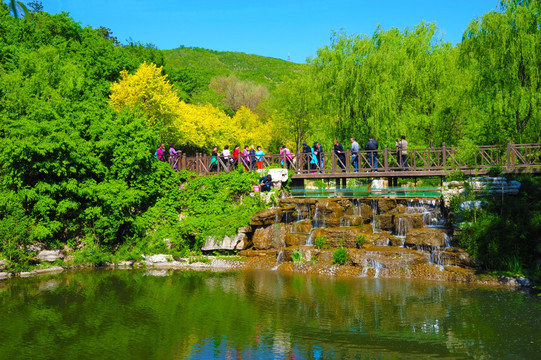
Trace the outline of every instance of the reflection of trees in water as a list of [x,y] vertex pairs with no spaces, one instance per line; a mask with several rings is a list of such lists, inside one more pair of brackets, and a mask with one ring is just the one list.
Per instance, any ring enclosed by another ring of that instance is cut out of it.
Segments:
[[220,273],[194,272],[176,272],[164,277],[145,276],[135,271],[91,271],[46,278],[18,279],[0,284],[0,329],[8,343],[0,348],[0,358],[15,358],[35,352],[51,358],[70,358],[82,351],[89,356],[100,356],[105,348],[114,358],[133,358],[133,354],[149,358],[195,357],[213,349],[221,354],[242,354],[247,357],[274,354],[296,354],[302,357],[355,357],[362,348],[364,356],[432,355],[467,354],[474,356],[496,356],[509,353],[511,346],[527,353],[541,333],[537,322],[541,311],[532,305],[533,299],[523,294],[464,288],[454,284],[447,285],[400,280],[353,279],[343,280],[262,272]]

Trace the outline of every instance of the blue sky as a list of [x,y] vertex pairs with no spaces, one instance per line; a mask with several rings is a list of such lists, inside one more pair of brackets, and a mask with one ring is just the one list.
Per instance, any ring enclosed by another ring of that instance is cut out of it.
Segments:
[[316,56],[318,48],[329,45],[331,30],[343,30],[350,34],[372,34],[379,23],[385,30],[395,27],[400,29],[411,28],[423,21],[436,22],[445,40],[455,44],[461,41],[463,33],[472,19],[497,8],[499,0],[333,0],[329,1],[315,0],[250,0],[229,1],[223,0],[129,0],[41,0],[45,11],[51,13],[67,12],[83,26],[89,25],[93,27],[105,26],[111,29],[120,42],[125,43],[129,38],[142,43],[153,43],[160,49],[173,49],[181,45],[223,51],[237,51],[304,63],[308,56]]

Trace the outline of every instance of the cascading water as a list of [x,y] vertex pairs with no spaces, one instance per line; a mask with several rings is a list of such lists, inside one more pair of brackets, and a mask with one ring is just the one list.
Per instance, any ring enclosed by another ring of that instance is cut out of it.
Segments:
[[306,246],[313,246],[314,244],[313,236],[313,232],[311,232],[306,242]]
[[376,200],[372,200],[371,206],[372,210],[372,229],[373,233],[380,233],[381,231],[380,225],[379,222],[376,217],[377,213],[378,205],[378,201]]
[[312,221],[312,227],[315,228],[321,228],[325,227],[325,218],[324,216],[318,207],[316,207]]
[[398,225],[397,232],[396,236],[401,238],[405,238],[408,230],[409,230],[407,219],[403,218],[399,218],[398,221]]
[[276,265],[271,269],[274,271],[276,271],[280,265],[284,262],[284,255],[283,250],[280,250],[277,256]]

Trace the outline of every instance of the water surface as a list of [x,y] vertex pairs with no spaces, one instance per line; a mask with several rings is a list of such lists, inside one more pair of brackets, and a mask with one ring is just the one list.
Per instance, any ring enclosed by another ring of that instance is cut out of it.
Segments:
[[0,359],[281,359],[285,358],[306,359],[417,359],[422,358],[457,359],[537,359],[541,351],[541,299],[524,293],[439,283],[367,278],[343,280],[266,272],[124,271],[103,270],[97,271],[71,272],[53,276],[11,280],[0,282]]

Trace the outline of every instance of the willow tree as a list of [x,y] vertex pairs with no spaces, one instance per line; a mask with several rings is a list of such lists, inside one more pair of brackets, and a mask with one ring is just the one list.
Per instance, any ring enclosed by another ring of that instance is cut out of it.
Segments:
[[318,50],[317,57],[311,61],[316,85],[322,95],[321,106],[327,114],[334,115],[338,120],[333,123],[333,130],[338,138],[346,139],[352,136],[363,138],[373,135],[382,142],[391,143],[399,135],[412,136],[417,144],[426,144],[434,139],[434,131],[439,114],[438,93],[442,87],[442,74],[446,73],[451,49],[451,44],[439,40],[436,25],[429,23],[422,23],[412,29],[401,31],[395,28],[385,31],[378,27],[373,36],[359,35],[349,36],[343,33],[334,33],[331,45]]
[[476,80],[473,85],[471,96],[475,99],[477,106],[483,110],[484,117],[480,135],[485,141],[503,143],[507,138],[519,142],[539,142],[541,138],[541,114],[538,109],[541,99],[540,79],[541,59],[541,2],[537,0],[502,0],[499,11],[493,11],[486,14],[480,19],[472,21],[465,33],[464,39],[460,47],[465,65],[475,72]]

